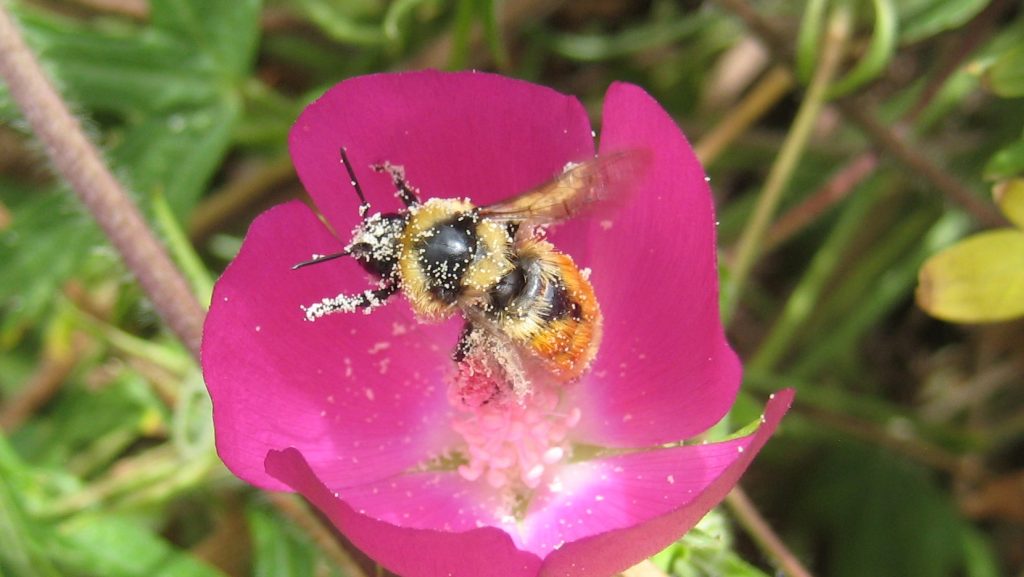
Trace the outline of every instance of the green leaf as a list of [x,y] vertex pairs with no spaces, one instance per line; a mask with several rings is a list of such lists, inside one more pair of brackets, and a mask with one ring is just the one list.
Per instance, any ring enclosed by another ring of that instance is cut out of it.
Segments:
[[1004,229],[981,233],[968,238],[930,258],[921,269],[916,297],[919,305],[931,315],[949,321],[971,323],[1004,321],[1024,315],[1024,232],[1016,229]]
[[224,577],[224,574],[171,545],[140,523],[127,517],[114,515],[82,514],[62,523],[59,528],[59,545],[55,552],[61,563],[75,572],[110,577]]
[[1005,216],[1019,228],[1024,229],[1024,178],[1017,178],[999,183],[994,189],[995,200]]
[[330,37],[339,42],[366,46],[381,45],[388,39],[380,25],[365,22],[368,17],[376,17],[378,11],[370,3],[357,1],[341,3],[325,0],[297,0],[299,4],[309,18]]
[[873,33],[868,47],[863,56],[850,72],[833,83],[829,88],[829,97],[833,98],[850,92],[873,79],[886,69],[895,51],[898,31],[898,20],[895,8],[891,0],[873,0],[874,16]]
[[994,93],[1005,98],[1013,98],[1024,96],[1024,42],[1001,54],[994,64],[988,71],[987,79]]
[[[32,191],[13,211],[13,223],[0,233],[0,262],[3,262],[3,280],[0,284],[0,305],[4,310],[2,330],[0,334],[0,348],[8,348],[20,338],[21,331],[53,307],[55,294],[59,294],[63,280],[80,267],[88,257],[114,265],[112,252],[99,248],[101,240],[97,226],[83,214],[68,191],[54,189],[49,191]],[[0,198],[7,199],[9,187],[0,181]]]
[[827,446],[806,472],[804,490],[794,502],[798,524],[828,557],[822,561],[829,569],[829,575],[839,577],[928,575],[934,577],[955,575],[963,563],[963,523],[947,498],[926,471],[882,451],[844,440]]
[[55,77],[64,95],[74,102],[89,109],[117,112],[123,114],[159,111],[191,106],[218,99],[214,71],[209,62],[181,39],[149,29],[131,28],[103,29],[60,18],[49,13],[26,10],[19,13],[26,39]]
[[[262,503],[251,503],[246,510],[246,515],[250,528],[253,545],[253,577],[305,577],[309,575],[319,575],[317,559],[322,555],[309,539],[287,523],[283,523],[279,516]],[[342,575],[336,568],[330,567],[326,574],[333,577]]]
[[991,0],[903,0],[896,3],[899,10],[899,19],[903,24],[900,36],[900,40],[905,43],[911,43],[919,41],[944,31],[956,28],[964,24],[976,15],[988,5]]
[[168,32],[192,45],[198,52],[212,58],[220,72],[239,79],[251,66],[258,38],[261,0],[153,0],[151,4],[152,22],[155,27]]
[[1021,139],[1000,150],[989,159],[984,169],[984,177],[989,180],[1000,180],[1014,177],[1024,175],[1024,139]]
[[151,116],[126,131],[118,145],[110,154],[111,161],[118,166],[130,167],[130,187],[141,195],[142,205],[147,205],[150,195],[156,193],[163,194],[176,217],[184,221],[224,156],[230,143],[233,129],[239,116],[239,106],[231,101],[222,101],[203,108],[185,110],[165,116]]

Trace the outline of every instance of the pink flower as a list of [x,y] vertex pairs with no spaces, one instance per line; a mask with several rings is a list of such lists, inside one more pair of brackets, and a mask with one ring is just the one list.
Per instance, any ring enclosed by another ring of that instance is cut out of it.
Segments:
[[580,266],[588,268],[604,317],[604,338],[590,374],[562,388],[542,386],[523,404],[484,405],[477,413],[450,400],[451,356],[462,322],[419,323],[402,297],[368,314],[337,314],[308,323],[300,307],[340,293],[358,293],[370,287],[364,271],[349,258],[292,271],[293,263],[342,249],[359,218],[357,199],[337,155],[344,145],[373,210],[399,210],[390,180],[369,167],[385,161],[404,166],[408,179],[427,197],[468,197],[479,207],[522,192],[557,175],[566,164],[593,157],[594,143],[586,112],[576,99],[536,85],[488,74],[420,72],[369,76],[343,81],[306,109],[292,130],[290,144],[297,171],[330,229],[297,200],[269,210],[253,223],[239,255],[217,284],[204,335],[202,367],[213,400],[218,452],[232,472],[260,488],[298,491],[318,506],[353,543],[388,569],[404,576],[609,576],[653,554],[683,534],[726,495],[775,428],[792,399],[789,391],[774,396],[756,433],[720,443],[680,445],[719,421],[733,403],[742,371],[719,322],[713,206],[703,171],[678,127],[650,96],[634,85],[613,84],[605,98],[600,154],[631,148],[651,149],[653,157],[628,205],[604,218],[579,218],[552,230],[548,238]]

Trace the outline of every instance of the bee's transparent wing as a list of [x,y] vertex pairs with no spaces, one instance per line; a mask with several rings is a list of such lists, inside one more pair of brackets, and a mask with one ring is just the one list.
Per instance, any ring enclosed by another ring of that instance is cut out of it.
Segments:
[[527,222],[533,226],[565,220],[590,211],[602,204],[623,199],[627,196],[636,180],[645,170],[650,162],[650,151],[643,149],[628,149],[601,156],[572,167],[552,180],[534,189],[497,203],[480,208],[479,214],[489,219],[506,222]]

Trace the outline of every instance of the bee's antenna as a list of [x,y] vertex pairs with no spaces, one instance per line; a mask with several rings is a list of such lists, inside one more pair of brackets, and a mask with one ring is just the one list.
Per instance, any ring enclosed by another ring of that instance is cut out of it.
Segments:
[[309,260],[298,263],[292,266],[292,270],[297,270],[304,267],[332,260],[349,254],[349,251],[345,250],[337,253],[319,256]]
[[351,163],[348,158],[346,148],[341,146],[340,151],[341,160],[350,178],[350,182],[357,194],[361,202],[359,209],[360,216],[364,218],[369,210],[370,206],[366,199],[352,167]]

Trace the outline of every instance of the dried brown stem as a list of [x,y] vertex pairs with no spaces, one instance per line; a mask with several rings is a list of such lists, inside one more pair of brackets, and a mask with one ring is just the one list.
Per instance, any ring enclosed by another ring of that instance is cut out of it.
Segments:
[[849,162],[837,172],[820,188],[777,220],[770,230],[766,238],[766,252],[789,239],[810,224],[830,208],[841,202],[877,167],[879,157],[873,152],[865,152]]
[[740,487],[736,486],[725,499],[725,503],[730,509],[740,524],[755,541],[761,549],[769,554],[782,572],[789,577],[812,577],[811,573],[802,564],[789,550],[760,513],[746,494]]
[[46,354],[37,368],[24,385],[19,388],[18,394],[0,408],[0,430],[10,432],[21,426],[39,407],[43,405],[60,390],[64,381],[71,373],[78,361],[81,342],[68,347]]
[[199,303],[161,245],[146,224],[140,212],[123,187],[107,168],[98,150],[85,136],[78,121],[71,113],[43,72],[38,62],[23,41],[20,31],[7,11],[0,5],[0,74],[6,82],[13,98],[42,144],[55,169],[69,184],[103,230],[128,267],[136,277],[167,325],[198,359],[204,313]]
[[194,242],[206,238],[240,210],[254,204],[271,192],[274,188],[282,183],[295,178],[295,171],[290,158],[286,155],[277,158],[258,168],[250,174],[234,180],[199,204],[193,212],[189,225],[189,236]]
[[793,87],[793,77],[786,69],[776,66],[770,70],[730,114],[699,140],[694,147],[696,154],[704,165],[711,164],[726,147],[781,99]]
[[878,148],[902,164],[907,170],[909,174],[922,179],[973,216],[978,222],[991,227],[1005,226],[1008,222],[991,204],[984,201],[954,176],[940,167],[919,151],[920,149],[907,143],[898,130],[892,129],[854,100],[844,99],[838,102],[838,106],[845,116],[859,126],[871,139]]

